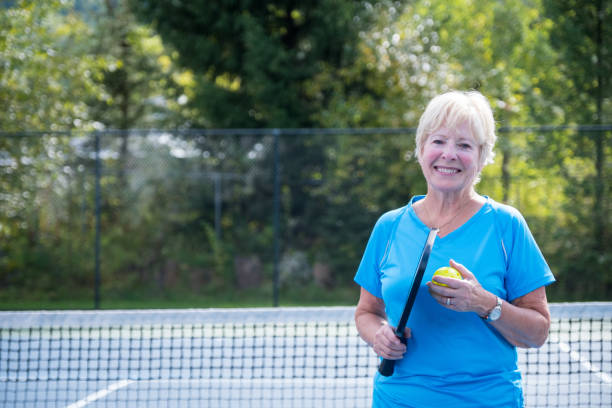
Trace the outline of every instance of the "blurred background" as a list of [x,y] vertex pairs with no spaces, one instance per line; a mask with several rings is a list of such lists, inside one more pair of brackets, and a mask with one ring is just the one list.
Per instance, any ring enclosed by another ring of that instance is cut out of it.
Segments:
[[610,190],[612,115],[612,1],[503,0],[483,2],[464,0],[369,1],[101,0],[1,1],[0,7],[0,309],[223,307],[287,305],[355,305],[359,291],[352,280],[374,223],[382,213],[405,204],[413,195],[425,193],[425,183],[413,154],[415,128],[426,103],[434,95],[452,89],[478,89],[491,101],[499,127],[495,163],[485,169],[477,191],[521,210],[558,281],[547,292],[551,301],[612,300]]

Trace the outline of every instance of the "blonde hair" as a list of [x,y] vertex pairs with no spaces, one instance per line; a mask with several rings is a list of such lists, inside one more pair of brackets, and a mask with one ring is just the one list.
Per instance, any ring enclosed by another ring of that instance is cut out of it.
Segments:
[[481,168],[493,162],[494,154],[493,150],[497,137],[495,133],[495,123],[492,110],[486,98],[478,91],[451,91],[435,97],[431,100],[420,118],[416,133],[416,144],[415,155],[419,160],[428,136],[442,127],[452,128],[466,123],[479,147],[479,162]]

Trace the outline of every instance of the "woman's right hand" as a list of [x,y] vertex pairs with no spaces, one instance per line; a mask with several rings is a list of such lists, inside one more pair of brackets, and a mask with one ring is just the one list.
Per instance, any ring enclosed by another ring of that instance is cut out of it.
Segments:
[[[387,317],[385,313],[385,305],[382,299],[376,297],[363,288],[361,288],[360,298],[355,311],[355,318],[356,326],[360,336],[367,344],[371,346],[375,353],[379,356],[389,360],[394,360],[401,359],[406,351],[406,347],[395,334],[395,329],[387,324]],[[407,327],[404,332],[404,338],[411,338],[411,331]]]
[[[383,324],[375,333],[373,348],[374,352],[380,357],[390,360],[394,360],[401,359],[406,351],[406,346],[395,334],[394,328],[393,328],[387,324]],[[404,332],[404,337],[407,339],[411,337],[411,332],[409,328],[406,328]]]

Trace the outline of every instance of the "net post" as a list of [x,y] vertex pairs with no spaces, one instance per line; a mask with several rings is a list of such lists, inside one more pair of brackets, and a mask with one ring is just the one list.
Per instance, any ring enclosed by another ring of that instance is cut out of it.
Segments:
[[279,255],[280,223],[280,176],[279,153],[279,147],[280,129],[276,128],[271,130],[274,138],[273,147],[273,172],[274,194],[274,207],[273,214],[274,236],[273,243],[274,249],[273,260],[274,264],[273,269],[273,307],[279,307],[279,288],[280,284],[279,279]]
[[100,221],[101,217],[100,213],[101,209],[101,169],[100,146],[100,135],[98,131],[94,131],[95,158],[95,231],[94,254],[94,275],[94,309],[100,309],[100,280],[101,282],[100,273]]

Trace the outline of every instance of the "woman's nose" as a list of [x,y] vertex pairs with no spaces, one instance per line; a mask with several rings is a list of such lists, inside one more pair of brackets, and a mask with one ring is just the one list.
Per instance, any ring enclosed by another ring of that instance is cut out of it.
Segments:
[[455,146],[451,143],[446,143],[444,146],[442,153],[442,157],[449,160],[451,159],[455,159],[456,157],[456,150]]

